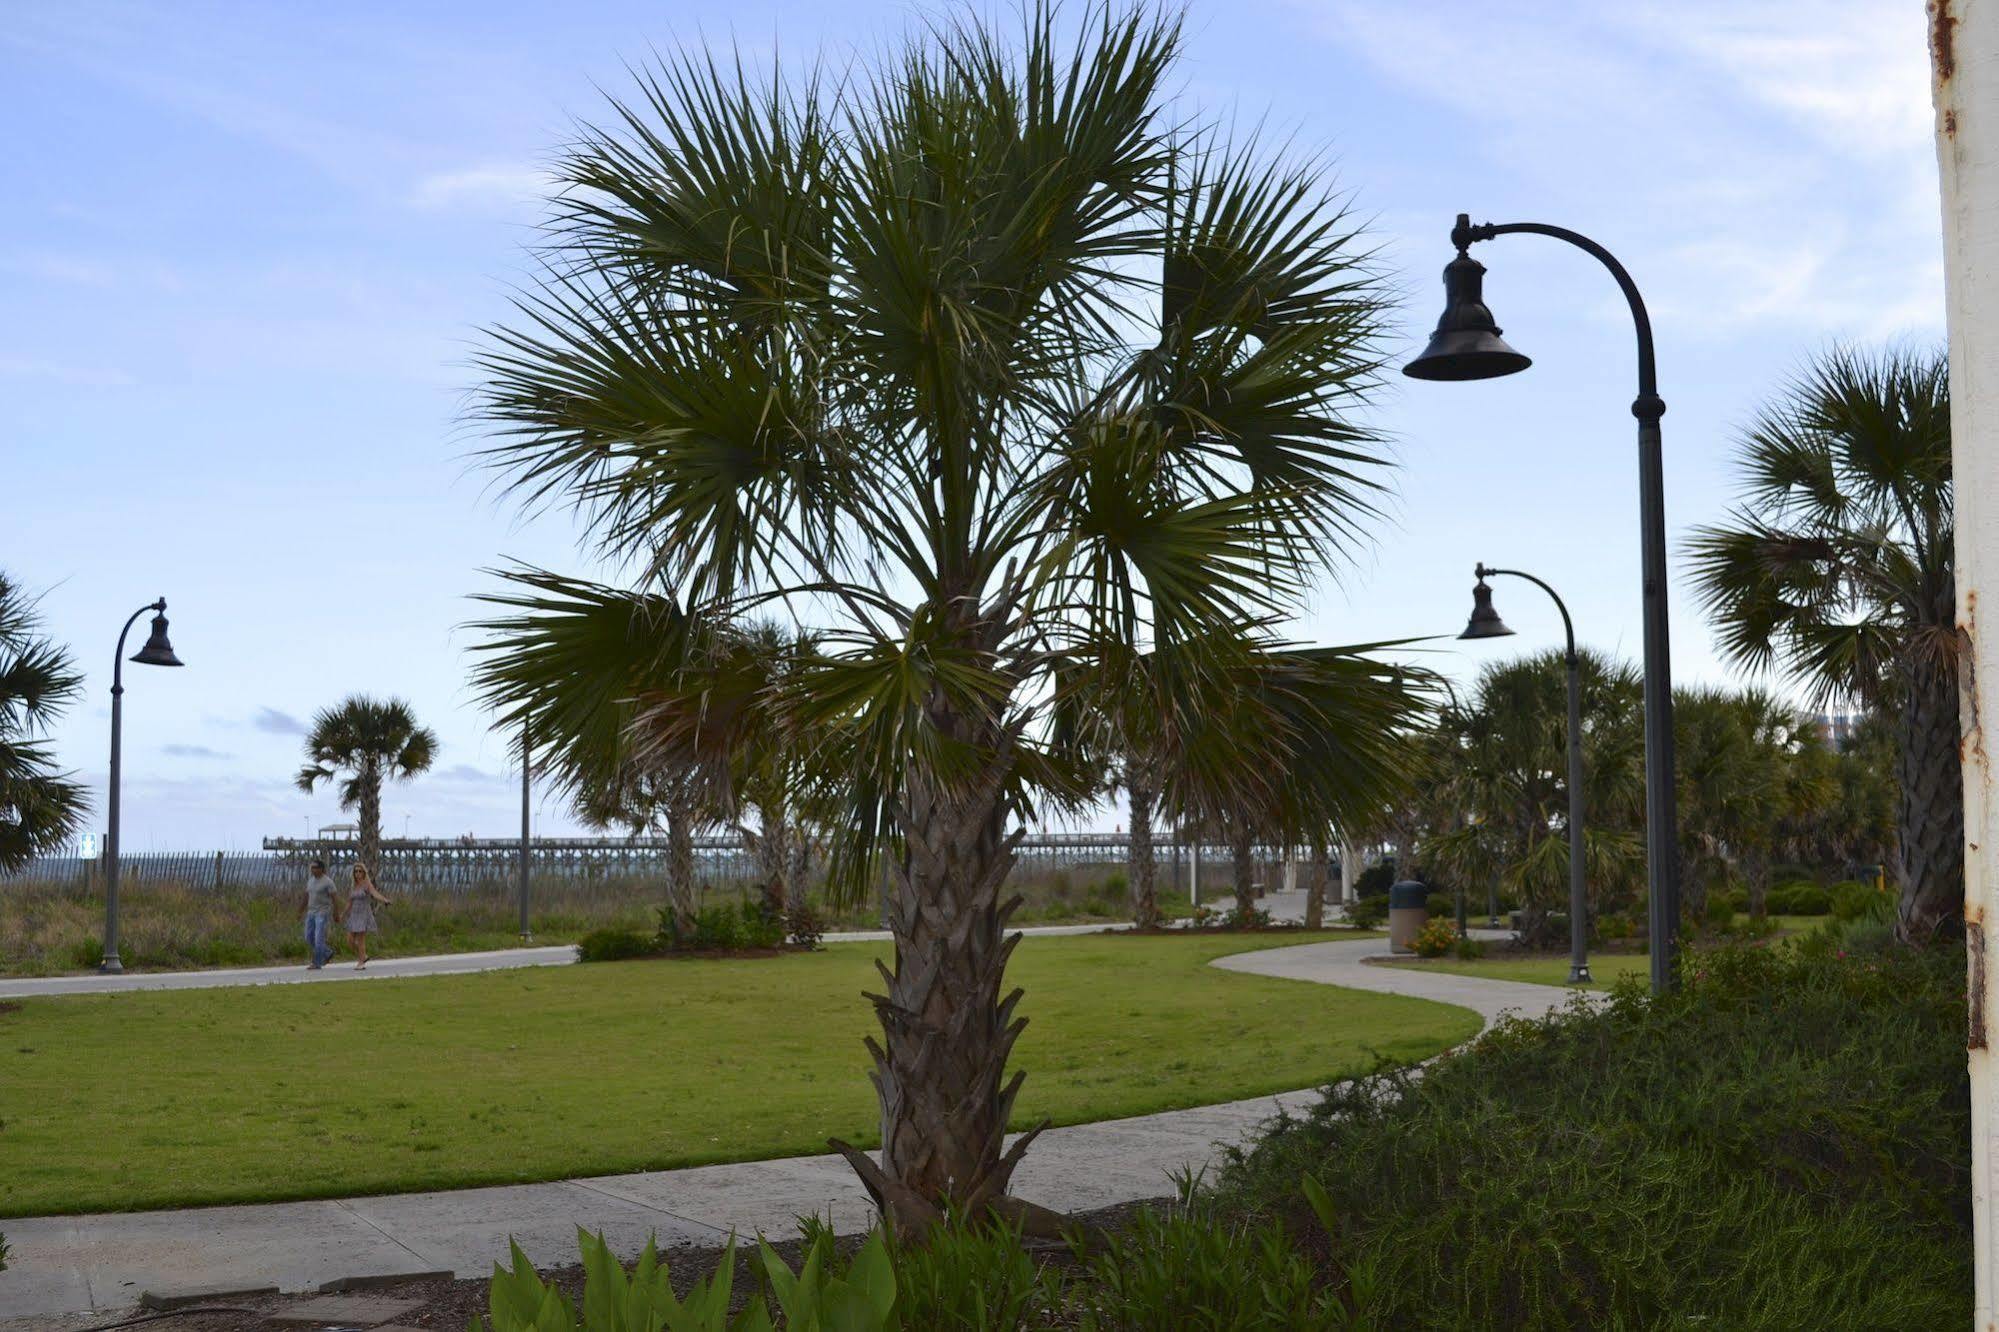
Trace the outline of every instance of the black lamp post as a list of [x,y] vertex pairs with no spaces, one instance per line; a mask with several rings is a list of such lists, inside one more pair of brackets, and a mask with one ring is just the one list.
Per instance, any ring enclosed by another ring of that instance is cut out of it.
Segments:
[[1653,338],[1645,305],[1628,272],[1604,247],[1574,231],[1541,223],[1473,224],[1460,213],[1450,235],[1458,255],[1444,270],[1447,306],[1425,351],[1403,368],[1405,374],[1419,379],[1457,381],[1497,377],[1526,369],[1530,360],[1506,344],[1482,297],[1483,266],[1467,255],[1469,244],[1519,232],[1548,236],[1575,245],[1600,261],[1619,285],[1633,315],[1637,341],[1638,392],[1631,409],[1638,422],[1643,619],[1647,837],[1651,982],[1655,994],[1673,987],[1678,911],[1673,735],[1666,583],[1667,579],[1660,419],[1666,408],[1657,391]]
[[1566,636],[1568,833],[1570,882],[1571,984],[1588,984],[1591,980],[1587,956],[1587,906],[1584,851],[1584,807],[1579,662],[1572,621],[1564,603],[1551,586],[1539,578],[1522,571],[1486,567],[1481,563],[1475,568],[1474,609],[1461,639],[1472,640],[1514,635],[1492,606],[1492,593],[1484,579],[1494,576],[1517,576],[1535,584],[1551,597],[1562,617]]
[[519,935],[522,946],[528,946],[532,941],[530,922],[531,818],[531,757],[529,728],[523,722],[522,755],[521,828],[518,893]]
[[117,944],[120,862],[121,744],[124,646],[131,627],[146,611],[154,612],[150,635],[144,646],[129,659],[145,665],[182,667],[169,641],[164,597],[135,611],[122,628],[114,655],[114,671],[106,846],[107,866],[106,920],[101,971],[110,975],[123,972]]

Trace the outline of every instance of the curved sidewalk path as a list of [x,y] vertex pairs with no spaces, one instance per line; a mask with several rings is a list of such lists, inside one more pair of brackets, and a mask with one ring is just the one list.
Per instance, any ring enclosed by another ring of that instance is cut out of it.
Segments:
[[[317,984],[402,977],[462,974],[529,967],[567,965],[577,961],[575,945],[563,944],[477,952],[376,958],[362,971],[349,962],[337,961],[316,972],[298,963],[271,966],[174,971],[134,971],[113,975],[91,973],[50,977],[0,977],[0,1000],[96,993],[215,988],[272,984]],[[829,932],[822,937],[825,942],[885,942],[891,937],[887,930]],[[1029,926],[1017,932],[1032,935],[1064,935],[1098,932],[1106,925]]]
[[[10,1269],[0,1275],[0,1329],[60,1326],[49,1315],[132,1307],[144,1292],[276,1285],[286,1291],[310,1290],[347,1278],[444,1272],[485,1277],[512,1237],[539,1263],[574,1262],[574,1226],[602,1229],[618,1251],[630,1255],[653,1233],[662,1244],[720,1244],[729,1233],[788,1232],[802,1213],[829,1216],[841,1232],[861,1231],[871,1220],[868,1199],[848,1165],[825,1155],[501,1187],[319,1201],[0,1220],[12,1252]],[[1016,1175],[1020,1193],[1062,1211],[1080,1211],[1171,1194],[1174,1173],[1203,1168],[1282,1108],[1300,1109],[1316,1095],[1310,1090],[1051,1130],[1041,1136]],[[1509,1011],[1533,1017],[1567,1003],[1570,993],[1559,988],[1368,965],[1364,958],[1381,955],[1386,941],[1374,939],[1319,943],[1224,957],[1212,964],[1231,970],[1417,997],[1469,1008],[1489,1022]]]

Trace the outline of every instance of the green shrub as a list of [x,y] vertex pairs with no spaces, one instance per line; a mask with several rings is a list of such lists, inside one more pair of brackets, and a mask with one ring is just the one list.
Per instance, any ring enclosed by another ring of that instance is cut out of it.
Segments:
[[1830,896],[1826,889],[1816,883],[1797,881],[1774,886],[1768,893],[1766,903],[1768,912],[1775,915],[1812,916],[1829,914],[1831,907]]
[[1347,916],[1349,923],[1356,927],[1364,929],[1378,929],[1386,919],[1388,910],[1388,898],[1384,895],[1360,897],[1348,905]]
[[1238,930],[1247,929],[1267,929],[1272,927],[1273,921],[1267,908],[1252,906],[1245,908],[1239,905],[1228,909],[1220,918],[1220,928]]
[[1632,938],[1637,932],[1636,924],[1627,913],[1608,913],[1598,916],[1596,923],[1596,932],[1598,939],[1606,941],[1619,941]]
[[1484,958],[1487,953],[1487,944],[1483,941],[1468,937],[1461,937],[1454,943],[1452,951],[1456,957],[1462,960],[1476,960]]
[[1748,891],[1744,888],[1732,887],[1715,891],[1710,894],[1710,903],[1727,906],[1732,913],[1739,915],[1749,910]]
[[660,1265],[650,1239],[631,1272],[625,1272],[601,1236],[578,1230],[578,1240],[585,1276],[581,1316],[559,1289],[543,1282],[517,1244],[511,1244],[512,1271],[496,1266],[489,1288],[489,1323],[473,1317],[472,1332],[714,1332],[773,1332],[769,1302],[776,1302],[786,1328],[804,1332],[884,1332],[904,1326],[896,1312],[896,1276],[883,1235],[875,1232],[848,1261],[838,1258],[830,1231],[813,1230],[800,1269],[795,1273],[769,1245],[759,1241],[769,1298],[753,1298],[732,1318],[728,1312],[733,1287],[735,1243],[733,1235],[715,1272],[691,1285],[684,1299],[675,1294],[667,1267]]
[[816,949],[821,945],[826,929],[825,921],[815,904],[808,899],[801,899],[790,904],[785,921],[787,936],[791,942],[807,949]]
[[1435,918],[1426,922],[1410,941],[1410,947],[1419,956],[1427,958],[1439,957],[1452,950],[1459,939],[1453,923],[1444,918]]
[[1230,1154],[1208,1200],[1222,1217],[1276,1220],[1294,1232],[1319,1230],[1296,1194],[1300,1173],[1309,1173],[1328,1194],[1321,1272],[1370,1272],[1356,1309],[1377,1327],[1725,1327],[1738,1328],[1962,1326],[1971,1313],[1969,1091],[1963,1052],[1963,952],[1898,948],[1863,958],[1826,932],[1781,949],[1731,946],[1685,957],[1680,990],[1656,1000],[1627,982],[1597,1011],[1579,1005],[1551,1020],[1502,1023],[1464,1052],[1434,1061],[1419,1079],[1402,1070],[1331,1088],[1305,1116],[1285,1119],[1247,1150]]
[[1353,881],[1354,893],[1359,897],[1386,896],[1389,888],[1397,879],[1396,868],[1385,860],[1363,870]]
[[1727,926],[1718,928],[1717,933],[1733,939],[1758,939],[1767,938],[1776,933],[1777,924],[1770,916],[1758,917],[1743,915],[1733,918]]
[[658,952],[658,943],[656,938],[628,928],[604,928],[587,933],[578,943],[578,960],[582,962],[607,962],[648,956]]
[[1893,919],[1895,905],[1892,896],[1869,883],[1850,880],[1835,884],[1830,893],[1831,914],[1843,921],[1870,920],[1883,921]]
[[1709,899],[1704,924],[1710,928],[1719,931],[1726,931],[1734,920],[1736,911],[1724,893],[1711,894]]
[[1189,1211],[1166,1213],[1150,1210],[1137,1213],[1128,1229],[1113,1236],[1093,1255],[1077,1245],[1076,1257],[1087,1262],[1084,1272],[1067,1285],[1064,1320],[1051,1325],[1097,1332],[1158,1332],[1162,1329],[1336,1329],[1350,1326],[1339,1288],[1322,1278],[1310,1256],[1278,1225],[1266,1221],[1225,1218],[1198,1206]]
[[966,1225],[954,1223],[910,1246],[890,1241],[897,1292],[896,1312],[902,1327],[910,1332],[984,1332],[1029,1326],[1029,1316],[1059,1301],[1059,1283],[1054,1272],[1043,1269],[1023,1247],[1019,1231],[1000,1224]]
[[694,912],[691,925],[683,929],[670,910],[662,909],[659,914],[661,939],[671,951],[732,951],[776,948],[784,942],[785,922],[769,918],[760,902],[745,898],[732,903],[724,902],[702,906]]
[[1445,918],[1455,919],[1456,911],[1455,895],[1451,893],[1432,891],[1426,897],[1426,912],[1432,919]]

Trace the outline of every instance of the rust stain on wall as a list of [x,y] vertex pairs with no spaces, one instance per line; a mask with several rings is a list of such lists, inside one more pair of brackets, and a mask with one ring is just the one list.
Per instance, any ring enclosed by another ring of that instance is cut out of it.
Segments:
[[1954,75],[1954,30],[1958,22],[1953,12],[1953,0],[1929,0],[1929,43],[1935,81],[1940,85],[1949,81]]
[[1982,925],[1982,913],[1967,905],[1966,914],[1969,973],[1967,1049],[1975,1051],[1985,1049],[1987,1042],[1985,1023],[1986,956],[1985,935]]

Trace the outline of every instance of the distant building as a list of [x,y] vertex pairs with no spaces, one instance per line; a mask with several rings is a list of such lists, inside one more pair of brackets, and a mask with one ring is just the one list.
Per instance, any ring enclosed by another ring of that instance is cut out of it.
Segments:
[[1822,738],[1835,750],[1845,750],[1856,735],[1863,720],[1862,714],[1847,712],[1815,714],[1811,720]]

